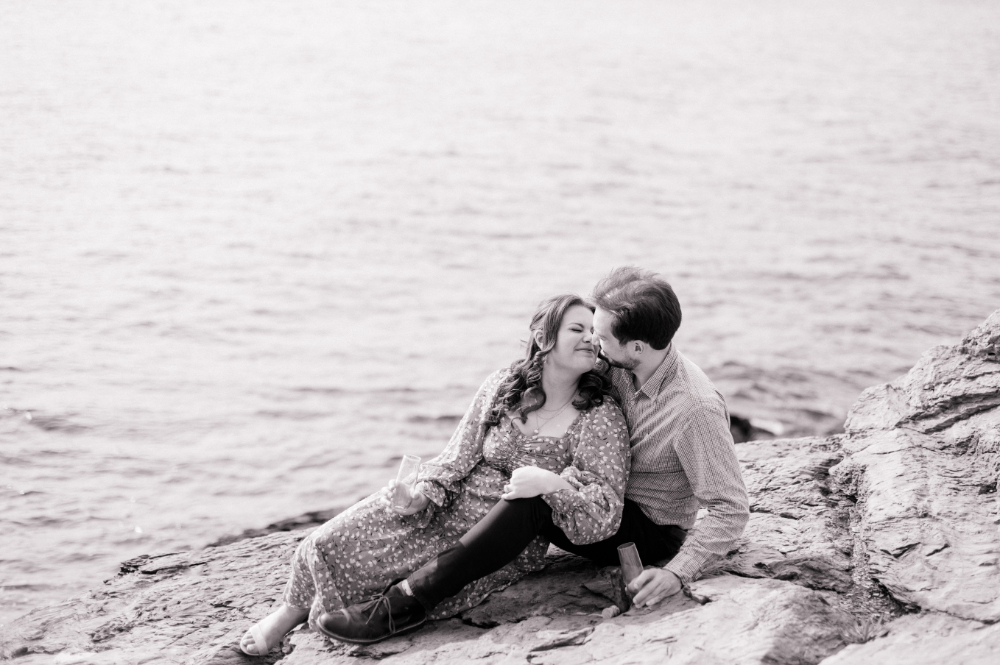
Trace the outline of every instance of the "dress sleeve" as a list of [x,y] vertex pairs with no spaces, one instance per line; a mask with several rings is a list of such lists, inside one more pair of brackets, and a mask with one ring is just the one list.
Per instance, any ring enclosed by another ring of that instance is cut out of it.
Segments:
[[574,544],[583,545],[606,539],[616,533],[620,524],[631,460],[628,430],[625,420],[619,408],[609,400],[586,414],[572,463],[560,475],[574,488],[561,490],[542,496],[552,509],[552,520]]
[[447,506],[458,491],[461,482],[483,457],[483,445],[486,429],[485,422],[500,383],[508,370],[499,370],[488,377],[479,389],[472,403],[463,417],[445,449],[437,456],[421,465],[421,469],[418,477],[419,489],[439,508]]

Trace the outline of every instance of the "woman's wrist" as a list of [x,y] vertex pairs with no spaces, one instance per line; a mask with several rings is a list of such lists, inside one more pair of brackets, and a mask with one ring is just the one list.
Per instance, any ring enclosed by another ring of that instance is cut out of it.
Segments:
[[561,476],[553,473],[553,476],[550,480],[548,491],[544,493],[549,494],[564,490],[574,490],[573,486]]
[[413,497],[414,506],[419,510],[425,509],[431,502],[429,497],[425,491],[425,485],[421,482],[414,486]]
[[430,485],[425,481],[420,481],[415,484],[414,489],[414,493],[422,496],[430,502],[430,498],[432,493]]

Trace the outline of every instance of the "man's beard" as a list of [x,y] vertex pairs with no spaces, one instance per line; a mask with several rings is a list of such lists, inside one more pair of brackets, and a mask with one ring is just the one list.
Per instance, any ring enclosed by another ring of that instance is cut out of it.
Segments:
[[631,359],[622,362],[613,360],[602,353],[599,357],[609,364],[609,366],[630,371],[634,369],[639,363],[637,360]]

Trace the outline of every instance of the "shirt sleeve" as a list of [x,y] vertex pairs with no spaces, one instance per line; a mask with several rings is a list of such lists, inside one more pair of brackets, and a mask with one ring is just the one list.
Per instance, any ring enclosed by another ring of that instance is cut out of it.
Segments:
[[459,489],[460,484],[483,457],[483,445],[486,429],[485,423],[500,383],[506,374],[506,370],[500,370],[490,375],[483,383],[444,450],[438,455],[422,465],[418,478],[419,488],[437,508],[447,507]]
[[728,423],[725,405],[701,402],[686,421],[674,447],[694,495],[708,513],[692,527],[678,553],[664,568],[674,573],[684,582],[690,582],[710,563],[720,557],[726,555],[740,537],[749,519],[749,502]]
[[606,539],[616,533],[620,525],[630,465],[630,451],[628,430],[620,409],[608,400],[602,405],[593,409],[586,416],[572,462],[560,475],[574,488],[543,495],[543,499],[551,506],[553,523],[559,527],[573,544],[584,545]]

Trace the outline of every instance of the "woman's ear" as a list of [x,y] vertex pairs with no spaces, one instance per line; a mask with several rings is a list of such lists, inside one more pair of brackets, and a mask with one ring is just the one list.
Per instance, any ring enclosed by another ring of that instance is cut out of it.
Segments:
[[539,349],[543,348],[543,341],[544,335],[542,329],[537,329],[533,331],[533,338],[535,343],[539,348]]

